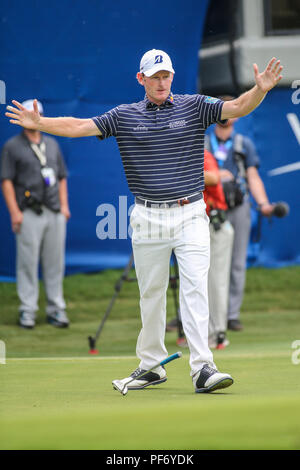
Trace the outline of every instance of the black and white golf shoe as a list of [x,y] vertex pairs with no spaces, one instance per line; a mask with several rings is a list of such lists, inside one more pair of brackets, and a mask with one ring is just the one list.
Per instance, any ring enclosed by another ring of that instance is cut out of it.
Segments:
[[226,388],[233,384],[234,381],[230,375],[225,373],[221,373],[217,370],[211,367],[206,363],[201,370],[196,373],[193,377],[193,382],[195,389],[195,393],[207,393],[212,392],[219,389]]
[[59,328],[67,328],[69,325],[69,320],[65,312],[66,311],[58,311],[47,315],[47,322],[53,326]]
[[122,383],[128,387],[128,390],[137,390],[142,389],[146,387],[159,384],[167,381],[166,370],[160,366],[139,378],[139,376],[145,372],[145,370],[138,368],[127,378],[121,380]]
[[33,329],[35,326],[35,314],[31,312],[29,312],[21,311],[19,315],[19,326],[26,329]]

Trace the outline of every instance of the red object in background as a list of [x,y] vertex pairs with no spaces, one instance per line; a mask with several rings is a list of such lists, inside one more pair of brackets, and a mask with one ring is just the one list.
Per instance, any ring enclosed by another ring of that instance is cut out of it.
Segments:
[[[221,181],[217,185],[205,186],[205,191],[203,192],[204,198],[206,205],[206,212],[209,217],[210,209],[211,207],[215,209],[226,210],[228,209],[225,199],[224,193]],[[204,171],[218,172],[219,170],[217,162],[215,158],[209,151],[205,150],[204,155]]]
[[89,354],[94,355],[100,354],[98,353],[100,352],[96,349],[90,349],[89,352]]

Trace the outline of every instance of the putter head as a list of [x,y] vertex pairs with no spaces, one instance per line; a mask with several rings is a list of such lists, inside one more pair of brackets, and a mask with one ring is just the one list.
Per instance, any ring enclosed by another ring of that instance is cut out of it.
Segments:
[[114,389],[118,391],[124,396],[127,394],[128,390],[128,389],[125,383],[125,386],[121,380],[114,380],[112,383]]

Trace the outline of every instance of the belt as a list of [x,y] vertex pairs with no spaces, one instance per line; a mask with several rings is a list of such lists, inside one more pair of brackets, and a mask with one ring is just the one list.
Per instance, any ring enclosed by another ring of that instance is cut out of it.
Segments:
[[192,203],[202,199],[203,198],[203,194],[204,193],[200,192],[199,193],[183,198],[179,199],[175,199],[166,201],[156,201],[144,199],[138,196],[136,196],[135,201],[137,204],[142,205],[146,207],[158,208],[162,208],[163,206],[168,207],[184,206],[184,205]]

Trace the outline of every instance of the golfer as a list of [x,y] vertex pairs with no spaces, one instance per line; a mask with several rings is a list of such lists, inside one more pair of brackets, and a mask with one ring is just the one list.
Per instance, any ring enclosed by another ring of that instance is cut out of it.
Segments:
[[190,351],[190,366],[193,385],[197,393],[212,391],[230,386],[233,382],[231,375],[218,372],[208,345],[208,319],[207,278],[210,254],[209,243],[209,223],[203,198],[204,180],[203,173],[204,151],[204,133],[209,125],[228,119],[247,115],[259,105],[266,95],[280,80],[282,67],[274,57],[263,72],[259,73],[258,67],[254,63],[255,86],[235,100],[226,102],[208,96],[171,94],[171,86],[175,74],[170,57],[163,51],[153,49],[143,55],[137,75],[138,83],[145,88],[145,98],[140,102],[119,106],[100,116],[89,119],[79,119],[71,117],[48,118],[40,115],[35,101],[33,111],[27,111],[18,101],[13,101],[14,107],[8,105],[6,114],[13,124],[60,136],[72,137],[97,136],[101,140],[114,135],[117,141],[129,187],[135,197],[135,205],[131,215],[133,253],[140,294],[140,302],[142,326],[137,342],[136,352],[140,361],[139,366],[130,376],[122,380],[125,385],[130,380],[129,389],[141,389],[147,386],[161,383],[167,380],[165,369],[160,366],[139,379],[140,374],[166,358],[168,354],[164,343],[166,320],[166,295],[169,279],[169,267],[171,252],[175,252],[179,266],[180,286],[180,308],[183,327]]

